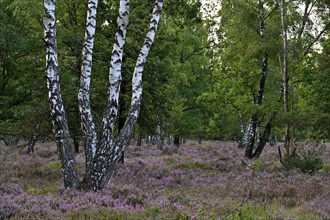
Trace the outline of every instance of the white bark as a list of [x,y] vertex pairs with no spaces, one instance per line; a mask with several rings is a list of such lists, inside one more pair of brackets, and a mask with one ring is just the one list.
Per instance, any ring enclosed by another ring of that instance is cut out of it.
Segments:
[[79,107],[81,119],[81,125],[83,130],[84,138],[84,143],[86,159],[86,172],[89,172],[92,160],[94,156],[96,151],[97,137],[95,127],[92,116],[90,104],[90,86],[92,70],[92,58],[95,32],[96,28],[96,19],[98,0],[89,0],[87,14],[85,35],[85,39],[83,48],[82,53],[82,60],[80,82],[80,87],[78,95]]
[[[127,118],[123,127],[120,132],[117,140],[112,147],[112,140],[107,139],[113,136],[107,136],[111,135],[112,129],[111,125],[114,114],[116,114],[118,109],[118,103],[117,94],[119,95],[120,82],[121,78],[120,69],[116,69],[118,63],[121,69],[122,48],[126,39],[119,40],[123,33],[118,33],[116,46],[113,52],[113,59],[111,63],[114,73],[109,75],[111,79],[118,83],[111,82],[111,87],[109,91],[109,104],[115,104],[115,106],[110,106],[108,109],[110,115],[104,119],[103,124],[106,134],[103,134],[99,149],[97,151],[93,168],[93,171],[89,177],[88,182],[88,186],[85,188],[96,190],[104,188],[108,183],[110,179],[114,174],[115,166],[123,153],[130,137],[134,126],[137,120],[139,113],[142,94],[142,74],[147,57],[155,37],[156,32],[160,18],[160,14],[163,4],[163,0],[158,0],[153,10],[148,32],[139,54],[133,75],[132,82],[132,97],[131,106]],[[119,51],[115,50],[118,46]],[[126,21],[128,23],[128,16]]]
[[60,87],[58,69],[57,42],[56,44],[56,21],[55,16],[56,0],[44,0],[44,4],[45,14],[43,19],[44,31],[44,37],[46,52],[46,68],[45,72],[47,80],[47,85],[49,96],[49,100],[52,119],[57,144],[64,177],[64,185],[68,188],[77,188],[79,185],[79,178],[73,153],[73,145],[70,136],[65,112],[60,92]]
[[163,0],[157,0],[154,8],[152,14],[152,18],[150,22],[148,32],[139,54],[135,67],[132,80],[132,97],[130,110],[126,121],[124,126],[121,131],[116,146],[115,151],[115,155],[120,155],[120,152],[123,151],[126,144],[132,132],[133,127],[137,120],[139,114],[141,101],[142,97],[142,76],[144,68],[149,52],[154,40],[158,26],[159,21],[161,16],[161,10],[163,6]]
[[115,35],[115,41],[112,53],[110,65],[109,70],[109,82],[110,84],[108,92],[108,105],[102,122],[103,132],[102,140],[112,146],[113,142],[114,134],[115,122],[118,114],[119,98],[121,79],[122,79],[121,74],[123,51],[125,43],[128,23],[129,21],[129,6],[130,0],[120,0],[119,14],[117,22],[118,25],[116,34]]
[[[288,70],[288,55],[287,34],[286,21],[285,4],[285,0],[281,0],[281,19],[282,25],[283,45],[283,52],[284,50],[283,59],[283,84],[284,112],[286,116],[288,115],[289,111],[289,99]],[[290,149],[290,126],[288,121],[286,121],[285,130],[285,138],[284,145],[286,149],[287,153],[289,153]]]
[[157,148],[162,151],[163,151],[164,145],[164,130],[163,132],[162,127],[159,123],[157,126]]
[[[142,94],[142,75],[148,54],[155,37],[157,29],[161,14],[160,13],[161,9],[163,5],[163,0],[158,0],[153,11],[153,16],[150,22],[149,29],[149,30],[139,54],[135,67],[132,80],[132,96],[131,107],[135,106],[140,105],[141,98]],[[135,117],[138,117],[139,113],[139,108],[135,109],[131,108],[130,114]]]

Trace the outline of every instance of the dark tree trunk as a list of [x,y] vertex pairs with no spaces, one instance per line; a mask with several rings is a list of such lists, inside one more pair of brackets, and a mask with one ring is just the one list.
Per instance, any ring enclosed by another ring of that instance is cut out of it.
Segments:
[[[258,113],[255,113],[250,119],[249,125],[246,129],[246,134],[243,134],[241,145],[242,146],[246,145],[245,157],[248,158],[253,158],[253,150],[256,142],[258,125]],[[261,75],[260,73],[259,87],[258,94],[254,96],[254,103],[259,106],[262,105],[265,91],[265,87],[266,79],[268,68],[268,55],[267,50],[263,52],[262,60]],[[263,40],[264,42],[266,31],[266,22],[264,2],[263,0],[259,0],[259,11],[260,25],[259,34],[262,42]]]
[[253,155],[253,158],[259,158],[266,144],[269,139],[270,134],[272,126],[273,121],[275,120],[276,114],[277,113],[274,113],[269,120],[265,127],[264,132],[262,136],[259,140],[258,146],[257,147]]
[[124,156],[125,152],[123,151],[118,162],[119,163],[124,163]]
[[1,139],[4,141],[4,142],[6,146],[16,146],[18,145],[19,139],[18,137],[5,137]]
[[32,137],[28,138],[28,147],[27,154],[33,154],[35,150],[35,145],[38,139],[38,138],[40,131],[40,126],[38,122],[36,125],[36,129]]
[[178,147],[179,149],[180,143],[180,137],[178,134],[174,136],[174,145]]
[[[142,134],[139,134],[137,140],[137,146],[142,146]],[[148,139],[147,137],[146,141]]]
[[35,150],[35,145],[37,141],[37,135],[35,135],[37,134],[33,135],[33,137],[29,139],[28,146],[27,154],[33,154]]
[[[120,132],[120,131],[123,127],[125,123],[125,119],[123,115],[125,110],[125,102],[122,97],[124,96],[121,96],[119,103],[119,111],[118,128],[118,136]],[[123,151],[121,155],[119,161],[118,159],[118,163],[122,163],[123,165],[125,156],[125,151]],[[123,85],[122,88],[123,94],[125,94],[126,88],[125,90],[125,85]],[[126,147],[125,145],[124,148]]]
[[[124,116],[126,109],[126,104],[123,96],[120,96],[119,100],[118,119],[118,136],[121,130],[124,126],[125,122],[125,118]],[[127,90],[126,89],[126,82],[124,81],[122,81],[121,86],[121,90],[122,94],[125,94]],[[124,152],[123,152],[118,162],[120,163],[124,163],[124,156],[125,156]]]
[[151,144],[154,145],[155,145],[157,140],[155,136],[153,136],[155,135],[151,136]]
[[75,153],[77,153],[78,155],[79,151],[79,138],[75,136],[73,138],[74,145],[74,149]]

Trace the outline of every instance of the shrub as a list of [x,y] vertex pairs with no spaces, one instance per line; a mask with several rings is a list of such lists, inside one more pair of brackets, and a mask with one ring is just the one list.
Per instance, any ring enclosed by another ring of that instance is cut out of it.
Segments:
[[261,219],[269,219],[271,218],[268,213],[267,213],[265,208],[261,207],[254,206],[250,205],[243,205],[245,206],[240,207],[237,211],[232,213],[225,218],[226,219],[239,219],[244,220]]
[[288,170],[297,169],[304,173],[313,174],[317,171],[322,169],[323,165],[323,162],[320,156],[323,146],[315,143],[316,144],[302,145],[303,146],[297,148],[296,152],[295,152],[291,155],[285,155],[283,159],[283,164],[284,168]]
[[155,218],[161,215],[163,212],[161,208],[157,206],[152,206],[147,210],[145,211],[145,215],[146,217],[150,217]]
[[253,161],[253,162],[247,165],[247,169],[252,169],[253,171],[257,171],[255,172],[261,171],[261,170],[263,167],[263,163],[260,161]]

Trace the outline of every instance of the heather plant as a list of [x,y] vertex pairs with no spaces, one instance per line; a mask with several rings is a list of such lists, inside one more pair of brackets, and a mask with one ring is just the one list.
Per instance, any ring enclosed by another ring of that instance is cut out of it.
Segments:
[[[43,156],[56,150],[55,145],[37,146],[37,150],[33,157],[13,151],[1,151],[6,155],[0,155],[4,160],[0,175],[0,218],[29,219],[200,219],[221,219],[227,215],[226,219],[284,219],[288,217],[302,219],[330,219],[330,177],[328,171],[320,172],[310,175],[295,171],[286,171],[279,169],[267,169],[270,165],[278,161],[276,148],[266,148],[262,160],[257,160],[255,164],[250,165],[250,169],[243,167],[241,159],[244,153],[232,143],[216,142],[205,142],[209,146],[197,145],[189,141],[178,148],[177,153],[170,155],[162,153],[153,145],[141,147],[129,146],[125,154],[125,164],[119,164],[115,176],[107,188],[98,192],[89,192],[63,189],[60,172],[56,171],[58,164],[55,154],[47,158]],[[76,155],[78,166],[83,165],[84,161],[80,159],[83,153]],[[328,164],[330,160],[329,155],[321,155]]]
[[283,164],[284,168],[288,170],[297,169],[304,173],[313,174],[323,168],[323,162],[320,156],[321,155],[323,150],[324,150],[324,145],[321,145],[316,142],[315,143],[303,144],[297,147],[296,151],[295,151],[290,155],[291,154],[286,154],[283,159]]

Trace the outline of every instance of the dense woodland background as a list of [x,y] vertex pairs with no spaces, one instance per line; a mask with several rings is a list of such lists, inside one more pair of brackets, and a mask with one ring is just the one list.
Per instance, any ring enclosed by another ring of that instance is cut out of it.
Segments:
[[[329,50],[329,1],[287,1],[288,56],[290,113],[284,114],[281,90],[282,86],[283,41],[281,25],[280,9],[276,1],[265,1],[265,37],[260,37],[260,21],[258,1],[225,1],[217,13],[212,5],[180,0],[165,3],[159,30],[144,72],[144,89],[141,113],[133,137],[157,134],[157,126],[161,127],[165,137],[176,136],[187,138],[195,138],[229,140],[241,140],[243,127],[248,125],[250,117],[257,112],[260,133],[273,112],[277,113],[272,132],[273,139],[281,140],[284,134],[285,123],[289,121],[293,129],[295,139],[328,139],[330,133]],[[27,139],[35,136],[38,140],[52,138],[50,115],[47,100],[47,91],[44,78],[44,43],[42,39],[42,23],[43,9],[41,1],[25,1],[3,0],[0,3],[0,83],[0,136],[4,139],[15,137]],[[81,136],[77,98],[80,70],[80,62],[85,26],[86,0],[58,1],[57,10],[58,45],[61,87],[70,127],[73,138],[79,140]],[[112,47],[118,6],[117,1],[100,1],[95,42],[91,99],[94,118],[100,122],[106,104],[107,78],[107,70]],[[122,92],[118,125],[125,116],[130,97],[130,80],[139,48],[143,40],[149,19],[149,15],[153,2],[147,1],[132,1],[131,6],[130,22],[124,57]],[[265,50],[268,55],[268,66],[263,104],[259,105],[254,103],[254,98],[258,92],[262,61],[262,54]]]

